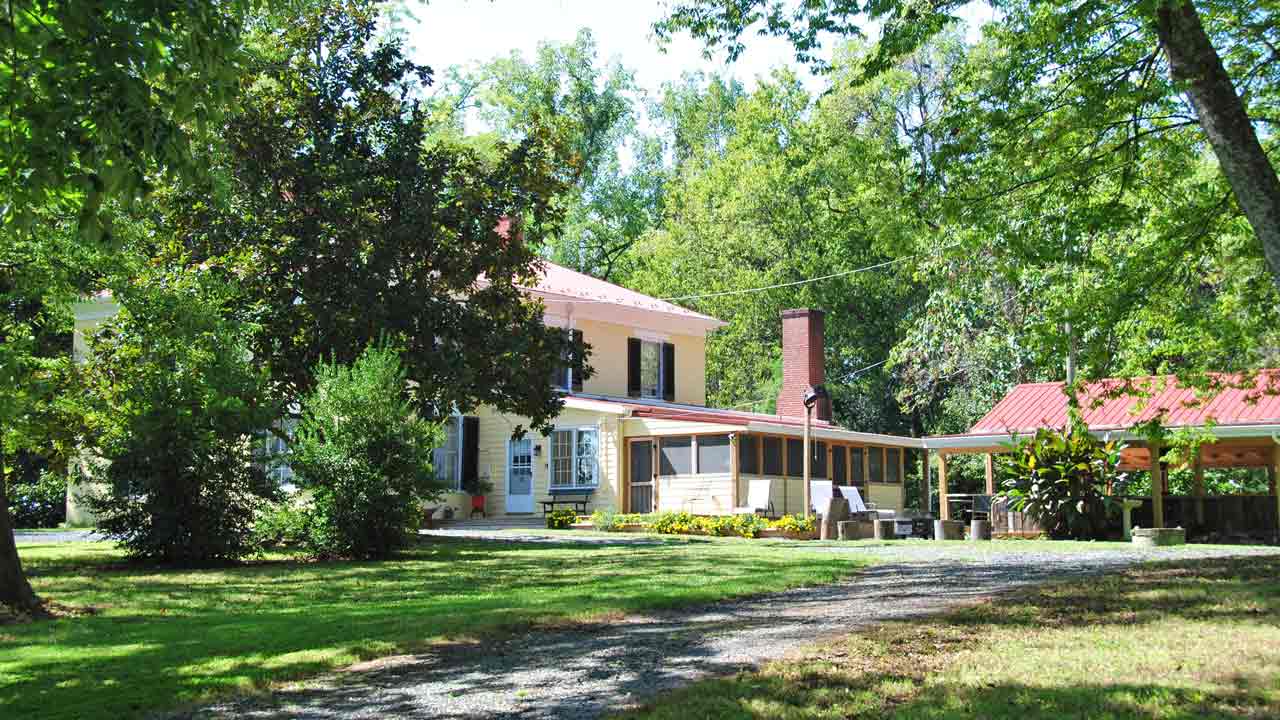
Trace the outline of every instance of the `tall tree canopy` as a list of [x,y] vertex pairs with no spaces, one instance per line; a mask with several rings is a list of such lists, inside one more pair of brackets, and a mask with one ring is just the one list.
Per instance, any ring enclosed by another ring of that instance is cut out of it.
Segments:
[[[38,412],[48,380],[39,337],[56,334],[57,302],[64,302],[94,276],[99,241],[110,233],[103,208],[111,200],[130,201],[146,190],[149,174],[159,171],[182,177],[199,174],[192,143],[211,128],[235,94],[244,53],[242,34],[254,0],[223,2],[53,2],[17,0],[0,6],[0,248],[0,381],[0,442],[11,451],[25,421]],[[28,613],[40,607],[22,572],[13,541],[4,477],[0,477],[0,604]],[[0,476],[6,475],[5,453],[0,453]]]
[[542,323],[541,307],[519,290],[534,283],[540,240],[555,230],[562,216],[553,203],[570,181],[554,134],[534,128],[518,143],[495,143],[489,158],[457,142],[426,142],[431,111],[420,99],[432,71],[407,59],[399,38],[376,39],[377,14],[371,9],[337,4],[309,14],[278,35],[260,71],[247,79],[240,110],[223,131],[226,150],[212,153],[214,173],[227,188],[228,203],[208,202],[206,188],[192,186],[172,196],[164,223],[180,242],[158,249],[164,260],[220,269],[234,278],[261,329],[251,347],[291,399],[310,389],[318,361],[349,363],[384,336],[399,344],[418,409],[431,418],[483,404],[527,417],[541,427],[557,414],[562,403],[546,378],[571,348],[566,337]]
[[[660,145],[656,138],[638,133],[642,96],[630,72],[616,58],[602,61],[596,41],[588,29],[581,29],[573,42],[564,44],[542,43],[531,60],[516,52],[473,67],[450,67],[440,88],[432,95],[436,133],[451,137],[465,137],[468,143],[486,149],[495,138],[515,144],[535,133],[552,133],[567,150],[572,185],[556,202],[565,214],[560,231],[548,239],[551,259],[605,279],[616,277],[619,264],[629,258],[628,249],[659,220],[665,178]],[[466,136],[467,117],[479,122],[485,131]]]
[[[1062,180],[1121,173],[1130,183],[1148,163],[1146,148],[1158,137],[1192,125],[1215,155],[1234,207],[1247,219],[1267,259],[1274,284],[1280,285],[1280,184],[1270,152],[1259,140],[1258,126],[1277,124],[1280,31],[1274,4],[1263,0],[1154,0],[1118,4],[1101,0],[999,0],[991,3],[1000,17],[986,29],[999,48],[992,58],[1000,72],[974,107],[987,131],[979,132],[983,151],[1005,156],[1004,168],[1021,170],[995,180],[1000,195],[1060,187]],[[880,40],[862,65],[860,80],[887,70],[955,20],[951,14],[969,0],[927,3],[830,0],[785,5],[756,0],[738,3],[683,0],[655,27],[661,37],[685,30],[735,57],[746,49],[741,36],[750,29],[790,39],[800,60],[813,62],[825,34],[860,36],[867,20],[882,23]],[[1057,152],[1034,154],[1031,145],[1052,146]]]

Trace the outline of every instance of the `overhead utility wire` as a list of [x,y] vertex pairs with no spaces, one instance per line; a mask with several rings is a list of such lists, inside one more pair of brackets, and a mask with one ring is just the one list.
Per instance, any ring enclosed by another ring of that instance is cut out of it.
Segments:
[[869,266],[822,276],[766,286],[709,293],[663,298],[661,300],[669,302],[705,298],[746,294],[813,283],[825,280],[874,270],[901,262],[916,257],[916,255],[909,255]]

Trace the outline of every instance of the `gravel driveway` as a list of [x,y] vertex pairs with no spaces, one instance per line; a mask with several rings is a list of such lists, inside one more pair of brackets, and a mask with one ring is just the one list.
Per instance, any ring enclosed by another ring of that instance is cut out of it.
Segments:
[[825,551],[879,556],[883,562],[840,584],[800,589],[705,607],[641,616],[571,630],[535,631],[475,647],[455,647],[417,656],[391,658],[262,697],[237,700],[188,713],[182,717],[333,720],[339,718],[594,718],[605,712],[706,676],[730,673],[786,654],[821,639],[880,621],[926,615],[1031,584],[1116,570],[1144,561],[1280,552],[1280,548],[1219,549],[1195,547],[1141,551],[1117,549],[1064,552],[992,551],[989,543],[972,545],[910,542],[870,548],[825,547]]

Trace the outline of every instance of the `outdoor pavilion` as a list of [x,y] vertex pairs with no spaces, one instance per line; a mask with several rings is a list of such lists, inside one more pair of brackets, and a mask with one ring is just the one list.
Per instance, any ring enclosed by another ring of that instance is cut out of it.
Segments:
[[[1079,396],[1083,418],[1093,435],[1125,443],[1119,469],[1151,471],[1151,521],[1153,527],[1165,527],[1165,505],[1169,468],[1158,459],[1164,453],[1132,430],[1137,424],[1156,419],[1168,430],[1187,428],[1208,430],[1217,441],[1203,444],[1192,464],[1194,475],[1192,492],[1197,520],[1203,525],[1205,498],[1204,469],[1209,468],[1266,468],[1269,480],[1269,496],[1254,498],[1264,505],[1258,514],[1266,528],[1280,535],[1280,495],[1277,491],[1277,475],[1280,467],[1280,369],[1260,370],[1252,382],[1242,382],[1239,375],[1219,375],[1214,378],[1220,388],[1200,393],[1179,383],[1173,376],[1104,380],[1084,385]],[[923,497],[929,502],[928,452],[939,454],[939,515],[946,520],[952,515],[948,506],[948,458],[962,454],[985,454],[986,494],[995,495],[994,454],[1009,452],[1011,439],[1025,437],[1044,427],[1063,428],[1068,422],[1068,401],[1062,382],[1019,384],[965,434],[927,437],[925,441]]]

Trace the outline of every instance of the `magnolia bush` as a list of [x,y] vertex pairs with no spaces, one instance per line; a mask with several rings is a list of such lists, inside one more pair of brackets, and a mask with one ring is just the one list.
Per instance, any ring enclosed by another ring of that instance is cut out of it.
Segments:
[[301,488],[308,493],[305,546],[320,557],[384,558],[405,546],[420,518],[423,504],[438,499],[445,489],[432,477],[431,452],[441,439],[441,424],[419,417],[409,397],[407,374],[395,349],[383,345],[367,348],[351,365],[323,362],[316,368],[315,389],[303,400],[302,415],[291,443],[290,465]]
[[1007,499],[1011,509],[1029,514],[1051,538],[1100,539],[1106,536],[1109,499],[1106,493],[1107,478],[1114,475],[1120,459],[1121,446],[1114,442],[1102,442],[1090,434],[1083,423],[1075,420],[1061,430],[1044,428],[1014,444],[1010,462],[1003,467],[1001,496]]

